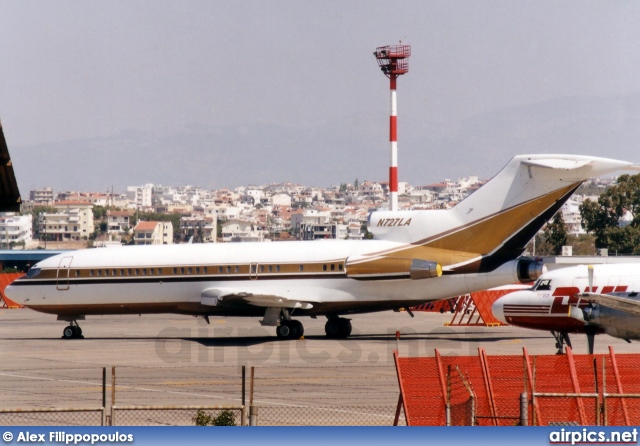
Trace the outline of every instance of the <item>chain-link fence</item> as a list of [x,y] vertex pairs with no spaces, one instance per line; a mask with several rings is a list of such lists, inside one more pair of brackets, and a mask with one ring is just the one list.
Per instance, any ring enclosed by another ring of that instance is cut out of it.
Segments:
[[245,410],[242,406],[120,406],[113,406],[111,413],[111,425],[116,426],[174,426],[217,425],[216,420],[224,420],[225,425],[245,425],[246,421]]
[[165,405],[169,404],[177,406],[206,405],[237,405],[241,402],[243,390],[242,368],[237,366],[218,366],[214,367],[194,366],[182,367],[117,367],[115,371],[115,405]]
[[42,409],[33,408],[31,409],[0,409],[0,425],[5,426],[101,426],[105,424],[105,412],[103,408],[85,408],[81,409],[77,408],[60,409],[40,408]]
[[[257,425],[265,426],[393,426],[396,410],[396,406],[376,406],[372,405],[362,406],[325,406],[321,407],[309,406],[257,406]],[[398,425],[407,425],[402,413]]]
[[73,407],[77,408],[103,406],[103,394],[106,384],[104,379],[105,371],[102,367],[79,368],[68,367],[66,368],[16,369],[6,369],[0,370],[0,408],[29,408],[48,407],[66,408]]

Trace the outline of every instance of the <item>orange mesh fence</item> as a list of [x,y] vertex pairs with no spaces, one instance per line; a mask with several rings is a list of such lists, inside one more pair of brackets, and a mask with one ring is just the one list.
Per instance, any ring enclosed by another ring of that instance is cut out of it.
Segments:
[[397,358],[396,363],[399,381],[402,391],[405,416],[408,425],[445,425],[446,416],[445,411],[445,397],[441,383],[435,358],[423,357],[421,358]]
[[453,371],[457,366],[468,381],[475,395],[475,407],[477,419],[475,424],[480,425],[493,425],[491,418],[492,414],[489,394],[484,381],[482,367],[479,356],[466,356],[462,357],[442,357],[445,373],[450,366]]
[[518,425],[522,416],[520,401],[523,391],[527,396],[527,425],[546,425],[560,423],[591,425],[639,425],[640,419],[640,354],[606,355],[573,355],[569,348],[566,355],[552,355],[528,356],[525,351],[523,356],[487,356],[481,348],[478,356],[453,357],[440,357],[436,350],[436,358],[400,358],[396,360],[402,400],[408,425],[447,425],[447,406],[451,425]]
[[411,308],[412,311],[437,312],[441,313],[448,312],[453,312],[456,306],[456,298],[451,298],[449,299],[432,302],[425,303]]
[[0,276],[0,302],[0,307],[17,308],[21,308],[21,306],[7,298],[4,292],[7,286],[11,283],[18,278],[23,276],[25,273],[2,273]]
[[488,356],[486,357],[494,394],[496,424],[503,426],[512,426],[520,423],[520,396],[524,390],[524,379],[525,367],[523,357],[517,356]]

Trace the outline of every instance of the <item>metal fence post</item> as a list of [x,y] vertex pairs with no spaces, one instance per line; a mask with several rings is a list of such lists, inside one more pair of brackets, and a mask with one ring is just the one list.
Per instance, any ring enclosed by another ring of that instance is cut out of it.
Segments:
[[258,407],[253,405],[251,405],[249,409],[249,426],[257,426],[258,424]]
[[520,426],[528,426],[528,403],[527,394],[528,393],[524,392],[520,394]]
[[102,426],[106,426],[106,367],[102,367],[102,405],[103,409],[102,414]]
[[113,407],[116,403],[116,370],[115,366],[112,366],[111,387],[111,400],[110,421],[110,425],[113,426],[114,424],[114,412]]
[[448,365],[447,374],[447,393],[445,397],[446,399],[445,407],[446,413],[446,426],[451,426],[451,406],[450,402],[451,398],[451,365]]

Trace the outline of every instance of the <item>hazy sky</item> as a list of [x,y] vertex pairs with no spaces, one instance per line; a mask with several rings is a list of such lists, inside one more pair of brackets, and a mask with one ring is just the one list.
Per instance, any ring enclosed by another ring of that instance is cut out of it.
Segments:
[[[0,115],[24,196],[33,187],[103,189],[114,183],[116,189],[145,182],[194,184],[206,187],[236,186],[247,182],[294,181],[327,185],[360,177],[385,180],[388,162],[388,81],[378,69],[372,53],[376,46],[404,42],[411,44],[410,72],[398,82],[400,179],[417,183],[449,176],[493,175],[509,158],[489,159],[460,144],[458,137],[469,139],[468,119],[544,104],[552,111],[554,101],[575,98],[632,101],[621,109],[615,105],[605,118],[615,129],[636,118],[630,111],[640,102],[640,1],[387,1],[94,1],[0,1]],[[167,149],[171,137],[179,153],[193,134],[207,135],[189,146],[190,159],[200,153],[207,170],[160,157],[155,143]],[[87,153],[92,147],[132,133],[140,136],[135,146],[121,148],[113,165]],[[319,134],[334,133],[337,139],[327,139],[333,161],[305,157],[305,150],[318,151]],[[215,139],[230,128],[242,138],[249,134],[265,143],[233,146],[235,138]],[[262,157],[278,160],[278,148],[290,143],[299,149],[300,157],[291,154],[258,170]],[[218,170],[208,151],[218,159],[243,154],[236,170],[226,164]],[[640,151],[591,153],[639,162]],[[420,148],[424,133],[445,128],[443,136]],[[518,125],[530,127],[525,134],[537,133],[526,113]],[[454,153],[466,162],[455,165],[443,154]],[[129,159],[135,159],[136,169],[118,170]],[[338,169],[331,166],[337,156],[343,161]],[[500,145],[499,136],[493,136],[490,146]],[[580,153],[579,147],[566,147],[569,152]],[[371,121],[381,130],[368,131]],[[514,146],[510,156],[521,152]]]

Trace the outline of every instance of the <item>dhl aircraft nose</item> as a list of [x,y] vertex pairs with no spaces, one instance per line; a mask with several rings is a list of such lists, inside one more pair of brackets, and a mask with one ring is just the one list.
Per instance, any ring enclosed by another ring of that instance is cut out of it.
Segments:
[[535,301],[538,297],[535,292],[528,290],[523,290],[510,293],[497,299],[492,306],[492,312],[495,318],[506,324],[510,323],[507,319],[507,314],[519,313],[519,310],[523,310],[527,307],[535,303]]

